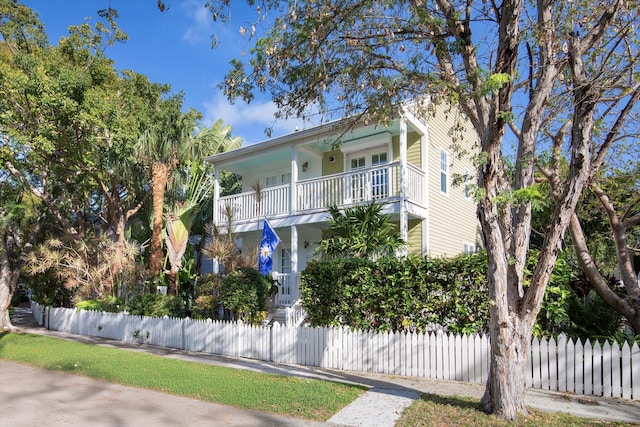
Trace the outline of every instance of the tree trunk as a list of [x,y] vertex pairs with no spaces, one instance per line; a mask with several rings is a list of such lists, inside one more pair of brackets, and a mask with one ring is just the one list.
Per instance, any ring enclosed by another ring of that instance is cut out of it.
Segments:
[[485,411],[504,419],[515,420],[518,415],[528,415],[524,404],[525,378],[528,357],[530,350],[531,328],[524,328],[530,331],[521,331],[520,323],[517,318],[512,318],[511,321],[492,321],[490,328],[491,350],[490,369],[485,391],[481,401]]
[[178,285],[178,270],[174,270],[173,266],[170,271],[169,269],[168,276],[168,284],[167,295],[177,295]]
[[[501,214],[497,206],[488,199],[484,199],[479,206],[479,217],[485,239],[488,264],[489,298],[491,302],[489,331],[491,344],[489,375],[481,402],[485,411],[501,418],[513,420],[520,414],[527,414],[524,399],[525,369],[530,346],[532,326],[535,316],[521,319],[518,310],[521,296],[522,284],[517,273],[514,273],[515,263],[509,263],[510,256],[502,234],[513,235],[511,231],[500,226]],[[526,257],[526,253],[519,251],[520,256]],[[484,176],[490,177],[490,173]]]
[[164,207],[164,195],[167,182],[168,172],[168,168],[166,164],[159,162],[155,162],[152,167],[152,182],[153,204],[153,214],[152,237],[150,250],[149,271],[151,277],[156,277],[161,273],[163,255],[162,244],[163,211]]
[[[600,272],[590,252],[578,217],[575,213],[571,219],[570,230],[579,265],[591,285],[598,295],[614,310],[627,319],[636,334],[640,334],[640,299],[638,295],[640,287],[632,269],[630,256],[626,248],[626,238],[624,231],[616,233],[616,227],[612,225],[612,229],[617,249],[616,254],[622,267],[621,272],[625,268],[632,271],[631,273],[621,274],[627,295],[630,296],[628,300],[616,295]],[[625,250],[621,252],[620,247]]]
[[17,287],[17,284],[20,273],[20,269],[12,268],[5,248],[0,248],[0,326],[0,330],[10,330],[12,331],[16,329],[10,321],[9,310],[12,298]]

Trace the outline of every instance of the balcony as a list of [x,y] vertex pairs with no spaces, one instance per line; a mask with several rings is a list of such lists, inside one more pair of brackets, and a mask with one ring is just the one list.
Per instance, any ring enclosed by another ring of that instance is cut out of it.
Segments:
[[[402,194],[400,161],[365,169],[303,180],[295,183],[267,188],[258,193],[251,191],[219,198],[215,220],[217,224],[225,223],[229,212],[234,223],[248,221],[263,217],[275,217],[318,212],[325,210],[331,205],[342,207],[374,201],[381,202],[392,202],[400,200]],[[409,163],[407,170],[404,193],[407,200],[420,205],[424,204],[425,190],[425,173]],[[296,192],[295,207],[291,206],[291,188],[294,184]]]

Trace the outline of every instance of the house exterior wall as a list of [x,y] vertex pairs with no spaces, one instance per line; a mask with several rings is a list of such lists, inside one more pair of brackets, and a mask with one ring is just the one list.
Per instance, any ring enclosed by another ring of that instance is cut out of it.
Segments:
[[[453,256],[463,251],[463,243],[475,244],[477,249],[480,245],[479,226],[476,215],[476,204],[472,197],[466,199],[464,185],[453,185],[453,179],[456,174],[462,175],[467,171],[475,176],[475,169],[469,154],[461,158],[458,157],[459,149],[463,149],[470,153],[476,152],[478,138],[470,123],[465,123],[464,140],[454,144],[449,131],[456,124],[457,118],[455,112],[446,112],[446,107],[436,106],[434,115],[429,117],[428,168],[429,190],[429,243],[428,256]],[[448,153],[448,194],[442,194],[440,185],[441,161],[441,149]]]
[[422,234],[423,220],[413,219],[408,221],[408,253],[411,255],[415,255],[419,256],[422,255],[423,242],[422,241]]
[[[421,137],[420,133],[414,132],[408,132],[407,137],[407,162],[419,168],[422,168]],[[393,153],[393,161],[400,161],[400,139],[399,135],[395,135],[392,139]]]
[[[320,178],[350,172],[349,159],[366,154],[368,168],[370,158],[380,147],[387,146],[388,163],[394,163],[389,170],[389,182],[394,186],[385,209],[393,214],[393,222],[405,217],[409,253],[436,256],[451,256],[462,252],[466,244],[479,246],[479,229],[476,217],[474,200],[465,197],[464,185],[453,185],[454,176],[475,172],[470,156],[458,158],[460,151],[453,146],[449,130],[459,124],[455,113],[437,105],[425,122],[407,112],[406,155],[405,184],[404,193],[397,186],[401,181],[401,139],[402,119],[396,118],[387,128],[371,127],[358,129],[346,135],[342,147],[334,150],[327,144],[323,145],[324,132],[317,130],[292,134],[259,146],[249,146],[235,155],[221,154],[220,167],[241,174],[243,184],[242,191],[249,194],[226,199],[224,203],[232,203],[238,214],[237,231],[242,233],[261,228],[260,222],[264,216],[274,221],[271,226],[287,229],[295,224],[306,227],[304,231],[298,230],[298,271],[302,270],[313,251],[302,251],[304,241],[314,241],[305,234],[326,226],[326,213],[322,212],[323,206],[332,203],[350,203],[350,185],[355,178],[348,177],[323,180]],[[440,190],[440,149],[448,153],[447,165],[448,191],[444,195]],[[456,144],[473,154],[477,138],[471,125],[467,122],[463,141]],[[277,185],[262,202],[260,209],[250,207],[256,203],[253,187],[257,181],[264,190]],[[283,176],[291,176],[292,160],[296,161],[299,186],[284,188]],[[246,237],[247,244],[258,245],[259,236],[253,239]],[[371,191],[372,174],[368,174],[366,191]],[[295,202],[294,215],[287,216],[288,210]],[[335,196],[343,193],[345,199]],[[276,199],[276,205],[267,205]],[[254,217],[254,210],[259,211]]]
[[256,182],[259,182],[263,189],[268,186],[266,181],[268,177],[276,177],[276,185],[282,185],[282,175],[289,174],[292,170],[286,167],[274,168],[266,166],[265,168],[251,170],[251,173],[247,173],[242,176],[242,192],[251,191]]
[[344,154],[339,150],[333,150],[327,152],[323,154],[322,163],[322,176],[324,176],[341,173],[344,171]]

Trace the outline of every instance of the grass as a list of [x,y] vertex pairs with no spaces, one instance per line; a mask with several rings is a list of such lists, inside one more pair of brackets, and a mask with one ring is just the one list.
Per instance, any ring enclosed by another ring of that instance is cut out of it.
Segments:
[[[361,394],[365,390],[361,387],[325,381],[273,375],[165,358],[158,356],[28,334],[5,333],[0,333],[0,358],[29,364],[47,369],[63,371],[120,384],[151,389],[178,395],[250,409],[312,420],[325,421]],[[627,426],[631,424],[606,422],[558,413],[551,413],[530,409],[530,415],[513,422],[508,422],[482,412],[478,399],[430,394],[425,394],[405,411],[395,427],[448,426],[508,427],[541,426]]]
[[560,426],[564,427],[593,426],[630,426],[630,424],[617,422],[606,422],[598,420],[577,417],[569,414],[545,412],[529,408],[529,415],[520,417],[513,422],[500,419],[493,415],[488,415],[483,412],[478,399],[455,396],[441,396],[433,394],[423,394],[420,399],[415,402],[405,410],[400,420],[396,423],[396,427],[457,426],[484,427],[531,427]]
[[0,358],[28,364],[51,370],[63,371],[119,384],[155,390],[177,395],[230,405],[242,408],[313,420],[325,421],[364,392],[363,387],[333,382],[275,375],[165,358],[145,353],[140,353],[28,334],[5,333],[0,333]]

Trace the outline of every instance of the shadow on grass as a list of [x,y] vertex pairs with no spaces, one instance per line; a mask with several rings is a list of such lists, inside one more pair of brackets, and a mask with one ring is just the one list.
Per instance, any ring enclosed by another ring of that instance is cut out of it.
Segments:
[[435,394],[425,393],[421,395],[420,400],[431,404],[449,406],[465,410],[473,410],[483,414],[485,413],[478,399],[468,397],[452,396],[442,396]]

